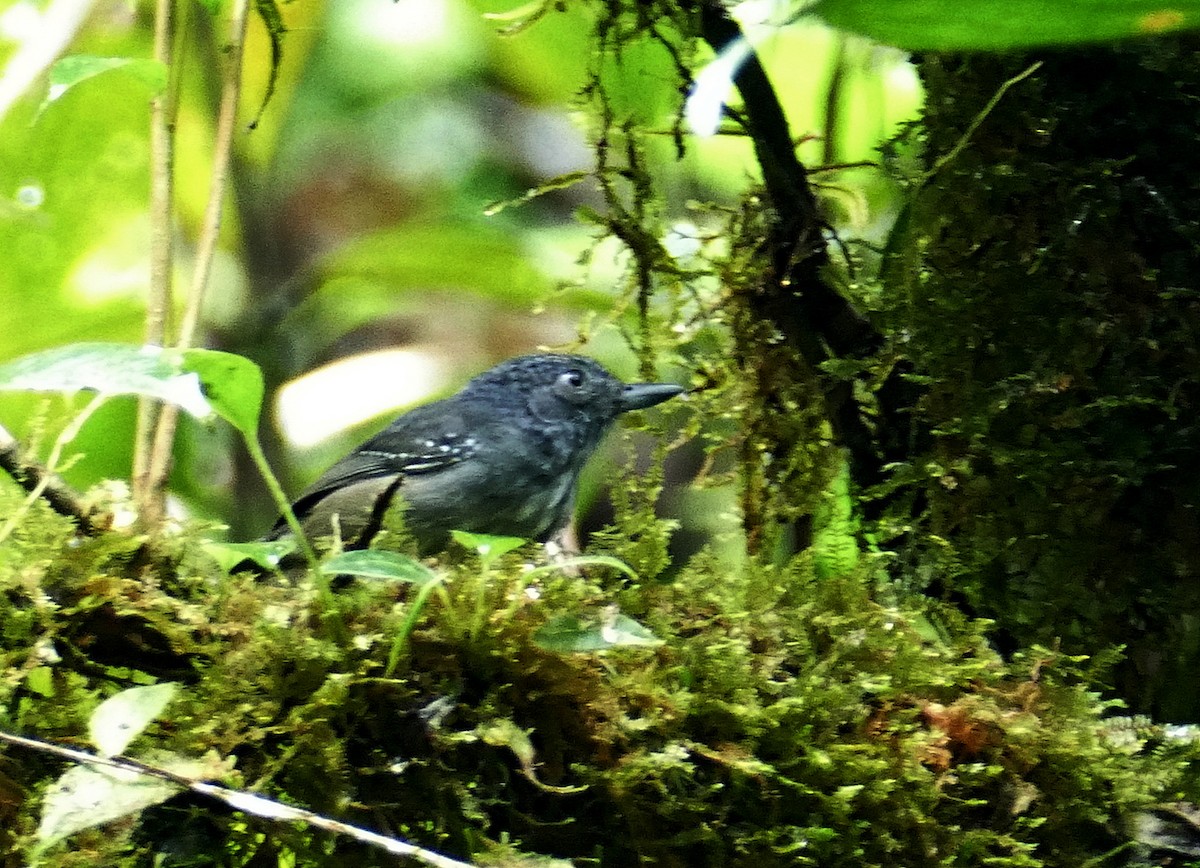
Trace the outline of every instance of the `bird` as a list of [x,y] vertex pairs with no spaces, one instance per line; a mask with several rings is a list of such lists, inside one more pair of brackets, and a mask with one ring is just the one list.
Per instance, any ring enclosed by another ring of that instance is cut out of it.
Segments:
[[[572,518],[580,473],[614,422],[625,412],[653,407],[685,391],[680,385],[665,383],[624,383],[596,361],[582,355],[544,353],[511,358],[472,378],[457,394],[407,411],[328,469],[296,498],[292,507],[307,537],[318,538],[333,534],[334,517],[345,549],[366,548],[382,527],[384,516],[398,501],[402,506],[405,526],[424,554],[444,548],[452,530],[517,537],[544,542],[558,534]],[[281,517],[265,539],[284,539],[291,531]]]

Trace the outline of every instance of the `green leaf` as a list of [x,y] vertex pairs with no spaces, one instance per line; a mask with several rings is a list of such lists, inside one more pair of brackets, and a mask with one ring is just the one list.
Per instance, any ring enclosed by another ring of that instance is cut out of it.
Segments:
[[273,541],[237,543],[206,541],[202,544],[203,549],[216,560],[220,568],[227,573],[234,569],[239,564],[248,560],[265,569],[276,569],[283,557],[295,551],[298,547],[294,539],[282,539]]
[[632,619],[620,613],[605,612],[598,618],[582,618],[572,615],[564,615],[555,618],[535,632],[534,641],[537,646],[545,650],[560,653],[596,652],[622,646],[655,646],[664,644],[646,628]]
[[452,538],[463,547],[474,550],[479,556],[482,563],[486,567],[505,554],[527,543],[526,539],[516,537],[479,534],[456,530],[451,532]]
[[427,566],[412,558],[394,552],[370,550],[361,550],[342,553],[331,558],[321,564],[321,572],[330,575],[352,575],[367,578],[423,585],[437,579],[437,574]]
[[526,580],[538,577],[545,574],[567,570],[579,567],[598,566],[609,567],[625,574],[635,581],[638,577],[636,571],[626,563],[615,557],[604,555],[579,555],[566,558],[559,561],[541,566],[529,571],[525,575]]
[[93,713],[88,724],[89,738],[102,755],[109,756],[123,753],[128,744],[142,732],[148,724],[158,716],[178,692],[178,685],[173,683],[163,683],[154,685],[127,689],[105,700]]
[[146,84],[152,96],[157,95],[165,89],[168,79],[168,71],[164,64],[155,60],[124,57],[104,57],[88,55],[72,55],[61,58],[50,69],[47,95],[39,108],[39,113],[75,86],[87,80],[114,70],[120,70]]
[[189,349],[181,352],[181,369],[198,375],[205,395],[214,410],[247,437],[256,437],[264,394],[264,383],[262,373],[258,366],[242,356],[213,350]]
[[1004,49],[1101,42],[1195,28],[1200,25],[1200,0],[1182,0],[1165,4],[1162,0],[972,0],[968,4],[957,0],[820,0],[807,10],[834,27],[862,34],[884,43],[915,50]]
[[110,396],[137,395],[154,398],[175,404],[194,416],[202,419],[211,416],[213,409],[201,390],[200,378],[194,372],[182,370],[177,360],[159,347],[109,343],[80,343],[52,349],[22,357],[0,366],[0,389],[45,392],[72,392],[87,390]]
[[[99,766],[80,765],[70,768],[48,789],[44,797],[42,818],[37,835],[40,849],[44,849],[78,831],[107,823],[167,800],[180,791],[180,786],[169,781],[128,770]],[[222,777],[231,771],[232,763],[223,762],[212,753],[201,759],[180,757],[159,751],[145,756],[143,760],[167,771],[191,780]]]
[[42,819],[37,833],[40,845],[48,846],[76,832],[112,821],[167,800],[180,791],[180,787],[168,781],[125,770],[101,767],[76,766],[67,770],[47,791],[44,799]]

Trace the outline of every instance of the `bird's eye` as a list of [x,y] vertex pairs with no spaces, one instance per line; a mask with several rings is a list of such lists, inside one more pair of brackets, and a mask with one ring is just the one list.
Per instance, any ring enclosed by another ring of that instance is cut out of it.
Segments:
[[584,376],[581,371],[573,369],[562,374],[559,378],[559,383],[564,386],[574,389],[580,388],[584,382]]

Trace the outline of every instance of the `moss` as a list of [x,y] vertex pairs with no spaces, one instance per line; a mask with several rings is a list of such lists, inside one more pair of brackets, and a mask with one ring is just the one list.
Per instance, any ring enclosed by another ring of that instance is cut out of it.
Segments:
[[[929,94],[922,130],[928,174],[915,188],[883,299],[887,331],[906,335],[902,352],[928,379],[919,413],[933,437],[902,469],[927,506],[915,543],[919,568],[979,614],[996,619],[1011,648],[1059,639],[1070,652],[1094,654],[1111,645],[1126,644],[1129,658],[1115,672],[1115,686],[1136,708],[1174,719],[1195,720],[1196,698],[1174,689],[1197,665],[1196,585],[1200,466],[1192,420],[1198,389],[1197,347],[1200,327],[1192,264],[1199,239],[1191,136],[1179,119],[1193,116],[1197,82],[1191,40],[1158,40],[1114,49],[1076,49],[1041,58],[1043,66],[1010,90],[951,159],[964,131],[1002,82],[1025,69],[1033,59],[926,55],[919,66]],[[907,504],[895,514],[912,521]]]
[[[76,739],[98,698],[151,679],[170,652],[183,694],[139,741],[194,756],[211,749],[238,762],[231,783],[460,855],[528,853],[622,865],[650,858],[663,865],[1062,865],[1099,856],[1124,841],[1126,819],[1153,800],[1191,791],[1181,771],[1191,750],[1175,744],[1172,760],[1110,740],[1100,720],[1109,706],[1099,698],[1086,662],[1044,650],[1005,662],[987,647],[985,625],[936,609],[879,603],[865,568],[818,580],[813,555],[804,552],[780,566],[752,559],[737,571],[707,553],[694,558],[670,583],[639,586],[640,617],[664,642],[663,646],[563,656],[540,648],[534,634],[551,615],[609,605],[633,592],[614,575],[550,576],[526,594],[525,550],[512,552],[486,571],[471,557],[445,562],[446,594],[432,597],[395,674],[384,677],[392,633],[407,605],[403,587],[362,582],[344,588],[329,611],[304,590],[201,569],[185,537],[173,555],[146,558],[130,581],[129,539],[112,534],[76,555],[72,582],[60,571],[55,595],[75,603],[42,602],[38,630],[13,628],[4,641],[5,728],[56,739]],[[103,833],[84,833],[71,847],[99,864],[145,864],[152,852],[169,864],[245,864],[255,856],[294,859],[296,865],[385,864],[379,857],[311,831],[279,829],[181,797]],[[140,642],[159,651],[121,667],[93,659],[85,612],[137,613]],[[58,763],[13,753],[0,770],[22,796],[9,828],[27,837],[37,825],[38,791],[61,770]],[[38,664],[52,670],[52,696],[24,665],[40,638],[63,635],[70,624],[76,652],[69,658]],[[0,574],[5,623],[30,623],[29,577],[11,565]],[[27,523],[20,545],[31,553],[63,538],[58,521],[42,515]],[[481,594],[486,618],[474,621]]]

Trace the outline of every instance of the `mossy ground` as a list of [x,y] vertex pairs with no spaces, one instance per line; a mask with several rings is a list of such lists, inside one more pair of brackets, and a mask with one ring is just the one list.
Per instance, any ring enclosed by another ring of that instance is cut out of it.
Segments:
[[[820,578],[808,552],[775,566],[750,561],[738,569],[703,552],[667,580],[633,585],[614,571],[544,578],[529,595],[522,565],[541,554],[531,547],[508,554],[485,575],[471,554],[445,559],[446,594],[432,597],[390,677],[385,672],[397,628],[407,611],[406,586],[354,581],[325,601],[307,587],[219,574],[187,531],[165,547],[116,533],[79,543],[59,517],[36,510],[0,551],[1,723],[7,731],[71,744],[82,741],[89,713],[101,699],[126,687],[165,679],[183,684],[181,696],[134,746],[236,759],[230,783],[451,853],[499,862],[536,854],[602,865],[1124,865],[1132,816],[1155,801],[1194,796],[1187,745],[1151,750],[1106,738],[1094,670],[1052,651],[1033,651],[1005,663],[988,645],[985,624],[877,592],[868,559],[850,573]],[[273,826],[183,795],[136,818],[75,836],[50,854],[52,864],[279,865],[391,864],[388,858],[305,828]],[[558,654],[541,648],[534,634],[551,616],[617,604],[652,629],[664,644],[592,654]],[[19,865],[37,827],[40,791],[63,770],[61,761],[7,748],[0,764],[4,864]]]

